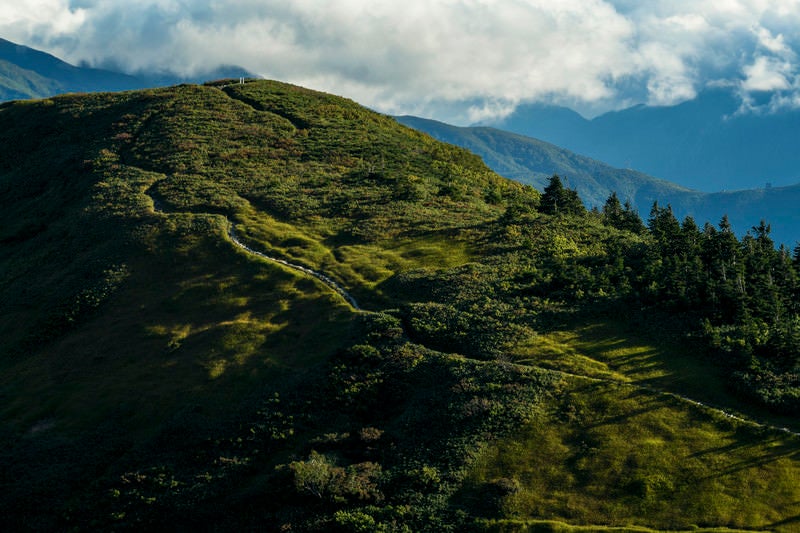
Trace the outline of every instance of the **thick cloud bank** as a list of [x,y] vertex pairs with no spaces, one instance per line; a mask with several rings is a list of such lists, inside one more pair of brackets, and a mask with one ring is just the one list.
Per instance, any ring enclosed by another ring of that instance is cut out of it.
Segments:
[[120,68],[130,72],[170,69],[187,75],[224,64],[237,64],[259,74],[349,96],[385,112],[425,114],[464,123],[508,113],[517,103],[541,100],[565,104],[591,113],[634,103],[669,104],[688,99],[708,84],[729,85],[742,91],[744,109],[757,99],[748,98],[751,93],[769,91],[772,98],[759,97],[760,111],[800,106],[800,31],[800,0],[485,0],[334,0],[140,0],[28,0],[0,6],[0,37],[51,52],[74,63]]

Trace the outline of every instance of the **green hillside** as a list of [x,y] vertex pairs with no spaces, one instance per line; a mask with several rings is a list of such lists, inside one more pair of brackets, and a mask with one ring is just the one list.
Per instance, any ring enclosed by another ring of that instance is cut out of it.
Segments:
[[[795,333],[796,260],[764,286],[760,262],[780,260],[773,246],[731,238],[730,231],[674,226],[671,213],[656,211],[646,228],[621,209],[589,214],[552,180],[546,193],[497,176],[470,152],[439,142],[347,100],[278,82],[257,81],[109,94],[78,95],[0,105],[0,441],[0,526],[9,531],[200,529],[280,531],[723,531],[760,529],[791,531],[800,525],[800,479]],[[686,265],[727,266],[728,255],[701,257],[701,251],[726,242],[747,290],[736,298],[737,276],[699,290],[709,279]],[[676,244],[679,238],[697,239],[697,254]]]
[[0,59],[0,101],[6,101],[18,99],[39,98],[51,95],[64,88],[56,81],[46,78],[32,71],[24,69],[8,61]]

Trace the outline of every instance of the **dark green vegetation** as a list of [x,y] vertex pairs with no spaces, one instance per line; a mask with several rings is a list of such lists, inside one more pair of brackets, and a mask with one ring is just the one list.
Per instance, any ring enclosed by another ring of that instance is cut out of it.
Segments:
[[[461,146],[481,156],[490,168],[502,175],[542,189],[553,174],[559,174],[574,188],[589,207],[601,207],[608,196],[614,191],[623,202],[630,201],[634,209],[645,215],[654,201],[671,206],[679,219],[689,216],[701,221],[710,220],[717,221],[726,213],[737,235],[743,236],[756,220],[766,219],[772,227],[772,239],[792,247],[800,235],[800,221],[797,216],[797,207],[800,203],[800,185],[708,193],[688,189],[634,170],[617,168],[537,139],[488,127],[457,127],[430,120],[407,116],[397,118],[400,122],[431,135],[440,140]],[[558,114],[559,123],[570,122]],[[756,183],[763,185],[768,179],[759,178]],[[704,182],[695,187],[708,188]],[[626,142],[610,137],[622,145]],[[630,167],[631,162],[618,163]],[[673,160],[684,159],[676,156]],[[774,158],[783,160],[783,156]]]
[[[493,174],[474,154],[436,141],[341,98],[267,81],[59,98],[0,106],[0,406],[0,521],[6,530],[150,530],[167,524],[176,529],[331,531],[512,531],[797,529],[800,512],[800,440],[775,426],[799,429],[792,414],[797,358],[791,327],[794,262],[768,245],[766,231],[740,241],[727,230],[697,229],[656,208],[647,230],[634,212],[610,200],[603,213],[586,211],[575,193],[554,178],[544,194]],[[230,226],[248,247],[324,273],[350,291],[366,311],[357,311],[315,278],[247,253],[230,239]],[[747,415],[735,419],[680,395]],[[695,239],[699,252],[677,243]],[[723,279],[704,272],[723,267]]]

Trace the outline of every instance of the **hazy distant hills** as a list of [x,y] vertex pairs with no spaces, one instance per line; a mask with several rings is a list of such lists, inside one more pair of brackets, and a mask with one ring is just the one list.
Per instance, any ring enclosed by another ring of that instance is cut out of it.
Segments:
[[649,206],[654,199],[672,198],[682,194],[693,194],[691,190],[637,171],[619,169],[540,140],[488,127],[457,127],[436,121],[409,116],[397,117],[401,123],[425,132],[440,140],[464,147],[481,156],[490,167],[501,175],[532,185],[541,191],[547,183],[548,178],[554,174],[562,176],[570,187],[577,189],[585,203],[590,206],[601,206],[612,191],[616,191],[622,200],[629,199],[639,207]]
[[9,100],[33,98],[49,94],[54,94],[62,90],[61,84],[55,80],[46,78],[33,71],[22,68],[8,61],[0,59],[0,100]]
[[[590,206],[601,206],[612,191],[616,191],[622,200],[630,200],[639,211],[642,217],[646,219],[653,202],[657,201],[662,205],[671,204],[679,219],[691,214],[701,225],[707,220],[715,224],[727,213],[737,233],[743,234],[762,219],[771,223],[774,240],[792,246],[800,237],[800,222],[797,215],[797,207],[800,203],[800,185],[711,193],[696,191],[634,170],[618,168],[543,141],[488,127],[458,127],[431,120],[408,116],[396,117],[400,122],[431,135],[440,140],[466,148],[481,156],[490,167],[501,175],[530,184],[542,190],[548,177],[555,173],[563,177],[570,187],[577,189],[584,202]],[[551,123],[556,124],[559,119],[554,111],[550,116]],[[570,115],[564,110],[564,117],[569,123],[577,114]]]
[[236,67],[224,67],[189,78],[182,77],[171,73],[150,73],[134,76],[108,70],[73,66],[49,54],[5,40],[0,38],[0,101],[34,98],[41,98],[69,92],[90,92],[126,90],[176,84],[184,82],[194,82],[227,77],[252,76],[243,69]]
[[696,99],[673,106],[657,107],[641,105],[602,115],[590,120],[567,108],[537,104],[523,105],[504,120],[486,125],[541,139],[622,168],[633,168],[705,192],[762,187],[769,183],[782,186],[800,183],[800,152],[797,148],[797,133],[800,129],[800,111],[783,111],[778,113],[756,112],[738,113],[741,99],[729,89],[713,89],[701,93]]

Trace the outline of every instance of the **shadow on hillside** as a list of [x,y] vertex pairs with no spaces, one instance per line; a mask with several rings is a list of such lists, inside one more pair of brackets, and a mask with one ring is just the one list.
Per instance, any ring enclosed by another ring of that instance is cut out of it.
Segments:
[[600,308],[586,312],[561,313],[564,323],[561,328],[554,328],[569,333],[571,346],[577,352],[606,365],[612,370],[627,377],[634,383],[660,391],[669,392],[718,409],[743,413],[749,417],[779,428],[786,427],[795,432],[800,431],[800,424],[792,417],[779,415],[749,403],[733,395],[727,385],[725,362],[716,360],[709,356],[698,339],[685,333],[697,327],[690,319],[672,319],[656,312],[645,314],[622,308]]
[[[761,468],[783,459],[795,461],[800,457],[800,452],[797,448],[775,437],[764,440],[754,440],[755,436],[744,436],[744,438],[731,445],[706,450],[692,456],[703,456],[711,463],[716,462],[719,458],[752,453],[757,450],[768,449],[768,452],[758,456],[730,463],[726,467],[716,471],[713,474],[699,479],[713,479],[731,475],[757,467]],[[752,442],[741,442],[749,440]]]

